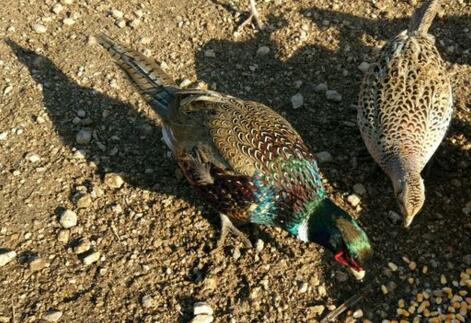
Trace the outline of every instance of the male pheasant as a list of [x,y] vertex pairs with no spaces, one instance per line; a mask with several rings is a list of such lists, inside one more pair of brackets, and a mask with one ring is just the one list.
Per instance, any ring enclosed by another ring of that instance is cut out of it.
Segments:
[[238,235],[250,246],[250,241],[232,224],[232,220],[282,227],[303,241],[313,241],[331,250],[337,261],[350,267],[357,278],[362,278],[365,272],[361,265],[371,255],[371,247],[366,234],[353,218],[331,201],[326,195],[313,154],[309,151],[299,135],[286,120],[269,108],[259,103],[239,99],[212,91],[194,89],[190,90],[180,89],[169,76],[165,74],[157,64],[138,53],[122,47],[109,38],[103,35],[98,38],[99,43],[110,52],[113,58],[126,73],[144,98],[156,111],[161,118],[164,141],[173,153],[185,177],[203,199],[220,213],[222,228],[220,247],[229,230]]
[[451,84],[443,61],[435,45],[434,37],[427,33],[439,7],[439,1],[426,1],[426,2],[414,12],[407,30],[402,32],[384,45],[379,54],[376,62],[372,64],[364,77],[360,90],[357,120],[364,141],[371,155],[391,179],[399,206],[403,216],[403,224],[407,229],[425,202],[425,187],[420,174],[444,137],[452,117],[453,109]]

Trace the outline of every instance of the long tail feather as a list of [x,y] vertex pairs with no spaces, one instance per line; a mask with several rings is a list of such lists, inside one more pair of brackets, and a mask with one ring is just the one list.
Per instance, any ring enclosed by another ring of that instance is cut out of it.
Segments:
[[440,7],[440,0],[426,0],[420,7],[415,10],[413,15],[409,23],[408,32],[411,33],[426,34],[428,31]]
[[147,58],[138,52],[130,50],[118,44],[106,35],[102,34],[97,37],[98,42],[110,53],[116,62],[123,70],[138,89],[141,94],[145,99],[156,111],[164,120],[169,118],[169,106],[174,97],[174,93],[178,88],[173,80],[158,66],[156,62]]

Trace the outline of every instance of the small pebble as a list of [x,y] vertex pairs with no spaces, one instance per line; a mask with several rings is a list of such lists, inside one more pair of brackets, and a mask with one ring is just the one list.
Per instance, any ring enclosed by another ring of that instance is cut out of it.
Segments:
[[5,88],[3,92],[4,95],[8,95],[13,89],[13,86],[10,85],[6,87]]
[[314,88],[315,92],[322,93],[326,92],[328,89],[328,87],[326,83],[321,83],[319,84]]
[[83,194],[77,199],[76,204],[79,209],[86,208],[88,208],[92,203],[92,199],[90,195],[88,194]]
[[42,269],[47,266],[47,263],[41,258],[37,258],[33,260],[29,263],[29,269],[34,272]]
[[392,262],[390,262],[389,261],[388,266],[391,270],[391,271],[395,272],[396,270],[397,272],[398,266]]
[[67,229],[73,227],[77,225],[77,216],[75,212],[69,209],[68,209],[64,211],[60,217],[59,221],[63,228]]
[[0,141],[5,141],[7,138],[7,132],[1,132],[0,135]]
[[402,221],[402,217],[396,212],[391,210],[389,211],[388,212],[388,216],[390,220],[394,223],[398,223]]
[[363,311],[360,309],[357,310],[352,314],[353,318],[358,319],[362,317],[363,317]]
[[333,159],[332,155],[330,153],[326,151],[322,151],[322,152],[317,153],[316,156],[320,164],[321,163],[327,163],[332,161]]
[[339,102],[342,101],[342,97],[337,91],[333,90],[327,90],[325,93],[327,100],[335,102]]
[[213,310],[210,305],[205,302],[198,302],[194,304],[193,309],[193,313],[196,317],[196,315],[204,314],[211,315],[213,314]]
[[79,131],[76,136],[76,142],[79,144],[89,144],[92,138],[92,130],[88,128],[84,128]]
[[59,321],[63,314],[61,311],[48,311],[43,317],[43,319],[49,322],[55,322]]
[[361,72],[366,73],[368,71],[370,64],[366,62],[362,62],[358,67],[358,68]]
[[215,52],[213,51],[215,50],[209,49],[205,51],[205,57],[211,58],[215,58],[216,56]]
[[64,229],[59,231],[58,236],[57,238],[59,242],[61,242],[65,244],[67,244],[69,240],[70,234],[69,230],[66,230]]
[[37,33],[45,33],[47,31],[47,27],[41,24],[33,24],[32,27],[33,31]]
[[304,99],[302,94],[300,93],[298,93],[291,97],[291,101],[292,107],[293,109],[297,109],[304,105]]
[[123,18],[124,14],[122,11],[116,9],[112,9],[111,12],[112,16],[117,19],[119,19]]
[[52,12],[56,14],[58,14],[63,10],[63,6],[59,3],[55,4],[52,8]]
[[267,55],[270,51],[270,48],[266,46],[262,46],[260,47],[259,47],[256,53],[257,56],[263,56]]
[[347,197],[347,199],[348,203],[354,207],[355,207],[360,204],[361,201],[359,196],[355,194],[352,194]]
[[302,282],[299,287],[299,293],[303,293],[307,292],[309,286],[308,283],[304,282]]
[[240,258],[241,254],[240,250],[239,248],[235,248],[233,252],[233,256],[234,260],[238,260]]
[[0,267],[4,266],[14,259],[15,259],[17,255],[15,251],[9,251],[0,254]]
[[116,21],[115,24],[120,28],[124,28],[126,25],[126,21],[124,19],[120,19]]
[[155,301],[152,296],[148,295],[146,295],[142,297],[141,302],[142,306],[146,308],[151,308],[155,306]]
[[366,190],[366,189],[363,184],[359,183],[358,183],[353,186],[353,190],[356,194],[361,195],[365,195],[367,191]]
[[64,20],[62,21],[64,25],[70,26],[74,24],[75,24],[75,20],[71,18],[64,18],[66,19],[62,19]]
[[121,188],[124,183],[124,181],[121,176],[115,173],[109,173],[105,175],[104,181],[107,186],[111,188],[116,189]]
[[256,243],[256,252],[259,253],[263,250],[264,246],[264,241],[260,239],[258,239]]
[[90,254],[83,258],[83,261],[84,265],[89,265],[93,263],[98,261],[100,258],[100,252],[94,252]]
[[40,161],[41,159],[39,155],[34,153],[28,153],[25,157],[25,159],[33,163]]
[[213,322],[214,318],[212,315],[202,314],[196,316],[192,319],[191,323],[209,323]]
[[74,3],[72,2],[75,0],[62,0],[62,3],[66,5],[70,5]]
[[388,290],[386,286],[385,285],[381,285],[381,290],[384,295],[388,294]]
[[413,261],[411,261],[408,266],[410,270],[415,270],[417,267],[416,263]]
[[74,247],[74,253],[77,254],[81,254],[90,250],[91,246],[91,244],[89,240],[88,239],[84,239],[80,241],[78,245]]
[[324,305],[316,305],[312,307],[311,306],[311,310],[314,314],[318,315],[322,315],[323,311],[324,313],[325,307]]

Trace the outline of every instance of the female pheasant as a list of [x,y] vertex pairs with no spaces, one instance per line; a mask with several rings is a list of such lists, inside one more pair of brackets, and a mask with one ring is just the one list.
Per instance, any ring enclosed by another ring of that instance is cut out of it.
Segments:
[[354,219],[330,200],[324,191],[315,159],[298,134],[285,119],[264,105],[239,99],[212,91],[180,89],[160,68],[155,62],[147,59],[138,53],[124,48],[102,34],[98,39],[99,43],[108,50],[119,65],[126,73],[145,99],[161,117],[164,140],[173,153],[185,177],[203,199],[221,213],[222,233],[218,245],[222,244],[229,230],[241,237],[247,245],[251,245],[249,240],[232,224],[231,220],[282,227],[303,241],[312,241],[322,245],[333,252],[337,261],[350,267],[357,278],[362,278],[365,272],[360,265],[371,255],[371,248],[367,236]]
[[426,1],[426,2],[414,12],[407,30],[402,32],[384,45],[375,64],[371,65],[363,80],[360,92],[357,118],[363,139],[371,155],[391,179],[396,197],[403,216],[403,227],[408,227],[425,202],[425,190],[421,172],[441,142],[448,128],[453,111],[451,84],[446,72],[445,66],[435,46],[434,37],[427,33],[439,6],[439,1]]

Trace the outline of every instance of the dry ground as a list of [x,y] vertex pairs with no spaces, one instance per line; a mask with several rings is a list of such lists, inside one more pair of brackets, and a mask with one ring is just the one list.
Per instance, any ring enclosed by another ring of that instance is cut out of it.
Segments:
[[[456,111],[450,131],[438,151],[426,181],[428,202],[408,233],[393,221],[388,211],[397,210],[390,183],[368,155],[355,124],[355,100],[361,75],[357,65],[372,58],[374,47],[405,28],[415,1],[371,0],[258,1],[260,12],[268,28],[260,33],[249,27],[234,36],[238,23],[247,16],[247,4],[222,0],[127,0],[63,0],[61,11],[57,0],[3,0],[0,9],[0,36],[10,41],[0,41],[0,249],[17,251],[17,258],[0,268],[0,317],[2,322],[31,322],[43,319],[48,311],[61,311],[63,322],[115,321],[186,322],[192,318],[193,303],[204,300],[212,306],[216,322],[296,322],[319,319],[319,305],[333,307],[358,291],[364,284],[356,282],[319,247],[302,243],[280,231],[269,228],[244,228],[254,239],[264,240],[263,250],[245,250],[237,239],[231,239],[223,254],[210,255],[219,233],[217,216],[191,193],[162,141],[158,121],[103,50],[89,36],[103,31],[125,44],[159,60],[176,80],[202,81],[211,88],[237,96],[266,103],[284,115],[296,127],[315,152],[328,151],[334,160],[320,165],[331,195],[363,223],[370,236],[377,255],[369,265],[369,273],[390,289],[386,296],[378,288],[355,307],[373,322],[398,317],[396,310],[400,297],[410,302],[417,291],[441,289],[440,274],[445,274],[450,285],[466,267],[471,267],[471,215],[462,210],[471,199],[471,5],[469,0],[445,0],[444,11],[431,27],[453,80]],[[88,240],[101,259],[87,267],[75,252],[77,246]],[[78,214],[78,225],[62,233],[58,218],[66,207]],[[343,95],[342,102],[329,102],[313,89],[322,82]],[[368,190],[355,209],[345,201],[359,182]],[[103,181],[106,173],[119,173],[126,182],[121,188],[111,188]],[[90,144],[77,144],[75,135],[84,128],[93,132]],[[290,98],[298,92],[304,96],[304,107],[292,109]],[[415,261],[420,270],[410,271],[402,257]],[[255,54],[261,46],[268,46],[271,52],[261,56]],[[386,269],[389,261],[400,266],[396,272]],[[421,273],[422,266],[428,266],[428,273]],[[65,244],[64,235],[71,235]]]

